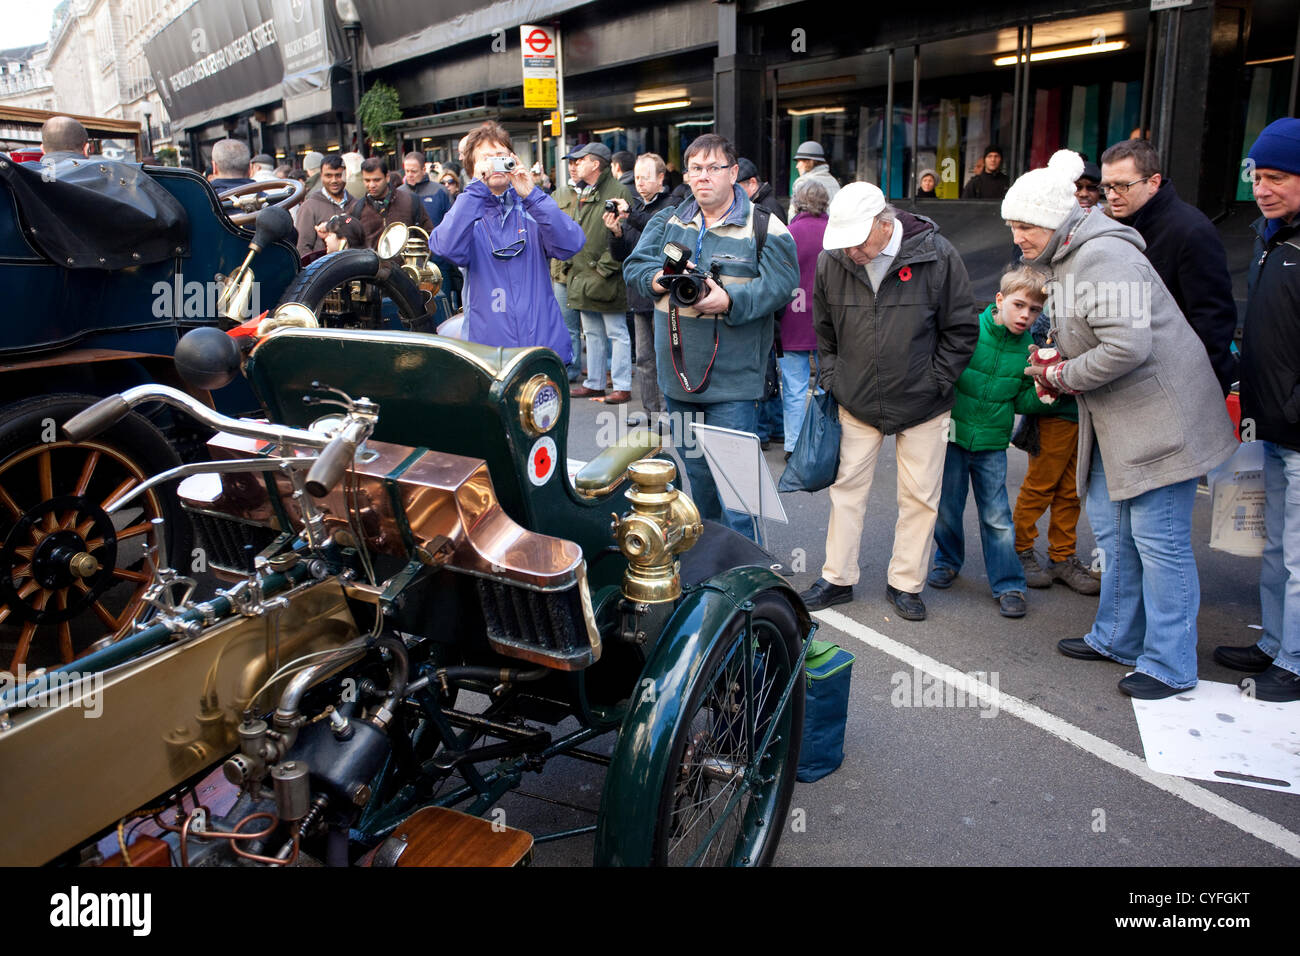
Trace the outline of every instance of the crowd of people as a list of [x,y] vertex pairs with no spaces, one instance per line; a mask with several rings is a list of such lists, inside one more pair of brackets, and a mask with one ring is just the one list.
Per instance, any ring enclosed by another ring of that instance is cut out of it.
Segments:
[[[1115,661],[1133,668],[1118,689],[1144,700],[1170,696],[1195,685],[1199,589],[1190,526],[1198,480],[1230,457],[1239,443],[1224,397],[1239,378],[1244,425],[1265,445],[1268,541],[1261,576],[1264,634],[1253,648],[1217,648],[1215,660],[1253,675],[1242,685],[1264,700],[1300,700],[1300,272],[1286,269],[1300,257],[1300,119],[1270,124],[1250,150],[1261,218],[1239,363],[1232,344],[1238,323],[1224,246],[1206,215],[1180,199],[1149,142],[1138,137],[1113,145],[1095,163],[1067,150],[1011,182],[992,146],[962,195],[997,200],[1021,258],[1006,270],[992,302],[975,302],[963,260],[931,218],[893,208],[874,184],[837,182],[818,142],[800,144],[788,210],[725,138],[705,133],[685,150],[683,187],[670,189],[661,156],[614,154],[596,142],[563,156],[569,179],[549,196],[527,172],[488,173],[485,158],[514,155],[508,132],[487,123],[461,144],[477,205],[460,205],[435,229],[431,246],[467,271],[468,338],[502,345],[550,344],[568,364],[572,396],[619,404],[638,398],[644,419],[722,425],[794,448],[809,398],[820,387],[834,396],[842,429],[823,568],[801,598],[813,610],[854,600],[866,503],[883,440],[895,437],[897,518],[885,592],[903,620],[925,619],[924,587],[949,588],[965,565],[964,509],[973,488],[986,576],[1000,614],[1012,619],[1028,613],[1027,590],[1059,583],[1099,601],[1089,633],[1059,640],[1060,653],[1079,660]],[[686,473],[700,513],[752,538],[751,517],[725,510],[704,459],[687,455]],[[1009,444],[1029,452],[1027,473],[1014,499],[1007,486]],[[1098,545],[1091,567],[1077,554],[1078,519],[1085,510]],[[1050,511],[1045,561],[1036,549],[1038,520]],[[490,309],[492,290],[510,289],[499,309]],[[926,169],[917,184],[933,192],[937,176]]]
[[[975,302],[964,261],[931,218],[892,207],[875,184],[836,181],[817,142],[799,145],[791,203],[783,209],[753,164],[720,135],[702,134],[683,153],[684,183],[672,190],[660,155],[617,153],[591,142],[566,154],[567,186],[516,160],[509,132],[491,121],[470,132],[459,145],[464,170],[428,168],[421,152],[403,156],[403,174],[389,173],[381,159],[308,153],[303,169],[314,182],[298,214],[299,251],[305,258],[330,250],[342,234],[369,245],[391,220],[428,228],[431,254],[463,278],[463,338],[500,346],[544,345],[568,365],[572,397],[629,403],[634,383],[644,420],[718,425],[782,441],[789,458],[814,390],[828,390],[838,406],[841,434],[823,568],[801,598],[811,611],[855,600],[865,508],[885,437],[895,438],[897,518],[885,592],[903,620],[925,619],[924,587],[950,587],[965,566],[964,510],[973,488],[986,577],[1000,614],[1015,619],[1028,613],[1027,590],[1059,583],[1099,601],[1090,631],[1058,641],[1059,652],[1077,660],[1118,662],[1133,668],[1118,689],[1138,699],[1165,698],[1196,685],[1199,584],[1191,536],[1198,481],[1248,440],[1263,443],[1266,542],[1260,572],[1262,635],[1253,647],[1217,647],[1215,661],[1251,675],[1242,687],[1261,700],[1300,701],[1300,119],[1281,119],[1266,127],[1247,153],[1259,217],[1238,355],[1233,343],[1239,322],[1224,247],[1207,216],[1179,197],[1149,142],[1139,137],[1112,145],[1094,164],[1067,149],[1010,182],[993,147],[965,192],[995,198],[1021,258],[1006,269],[992,303]],[[231,189],[278,173],[237,140],[224,140],[212,149],[214,188]],[[686,456],[686,473],[700,514],[752,538],[751,518],[725,509],[703,457]],[[85,138],[55,123],[47,137],[50,156],[85,155]],[[1027,472],[1013,503],[1007,484],[1009,444],[1029,453]],[[1091,568],[1077,554],[1077,523],[1085,510],[1098,548]],[[1236,432],[1224,400],[1239,382],[1242,427]],[[1037,523],[1049,511],[1046,562],[1037,557]]]

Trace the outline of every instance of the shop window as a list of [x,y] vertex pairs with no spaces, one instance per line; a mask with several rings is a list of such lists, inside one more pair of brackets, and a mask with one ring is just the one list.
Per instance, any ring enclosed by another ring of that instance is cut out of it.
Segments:
[[1272,121],[1288,115],[1287,110],[1293,65],[1295,61],[1277,63],[1252,67],[1240,166],[1240,173],[1235,198],[1240,201],[1253,202],[1253,174],[1246,161],[1249,150],[1264,128]]

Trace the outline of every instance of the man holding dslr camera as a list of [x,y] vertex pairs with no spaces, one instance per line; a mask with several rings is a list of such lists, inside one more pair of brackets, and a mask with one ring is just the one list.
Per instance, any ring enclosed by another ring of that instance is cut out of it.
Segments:
[[[683,157],[692,196],[671,211],[650,219],[634,252],[625,263],[624,274],[631,289],[655,299],[655,341],[660,383],[675,430],[683,430],[687,420],[754,433],[758,422],[758,402],[764,395],[764,365],[773,340],[773,313],[791,300],[800,280],[794,240],[780,220],[752,205],[744,190],[737,186],[737,156],[734,146],[722,136],[707,133],[694,140]],[[721,521],[742,534],[754,538],[753,523],[747,515],[722,509],[715,484],[702,455],[687,453],[685,459],[691,494],[703,517]]]

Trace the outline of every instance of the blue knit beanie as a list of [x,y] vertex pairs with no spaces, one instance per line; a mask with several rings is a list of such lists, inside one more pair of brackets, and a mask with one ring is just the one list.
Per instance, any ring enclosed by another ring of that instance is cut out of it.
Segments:
[[1282,118],[1270,123],[1261,133],[1249,151],[1248,156],[1256,168],[1273,169],[1294,174],[1300,174],[1300,118]]

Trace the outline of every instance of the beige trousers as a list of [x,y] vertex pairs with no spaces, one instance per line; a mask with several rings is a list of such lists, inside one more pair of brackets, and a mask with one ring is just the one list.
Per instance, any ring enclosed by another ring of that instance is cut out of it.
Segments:
[[[897,518],[892,556],[888,569],[887,584],[900,591],[918,593],[923,589],[932,547],[946,453],[949,411],[896,434],[897,482]],[[866,506],[884,433],[855,418],[841,405],[839,415],[842,430],[839,466],[835,483],[830,487],[831,512],[822,577],[832,585],[855,585],[859,578],[858,560]]]

